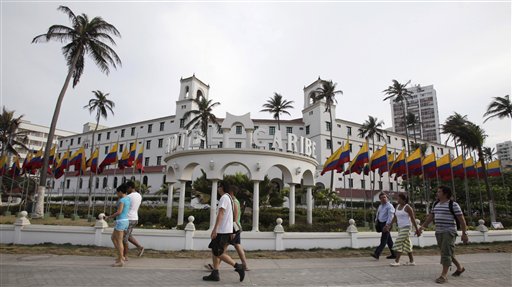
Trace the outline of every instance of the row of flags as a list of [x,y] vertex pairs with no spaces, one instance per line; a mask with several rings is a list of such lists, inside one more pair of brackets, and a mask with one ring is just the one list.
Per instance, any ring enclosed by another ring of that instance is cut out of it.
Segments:
[[[51,149],[50,154],[48,168],[48,174],[53,174],[56,179],[60,178],[66,171],[69,171],[70,167],[74,167],[75,175],[77,176],[85,174],[88,169],[93,173],[101,174],[108,165],[117,164],[118,169],[123,169],[134,166],[139,172],[143,172],[143,147],[142,145],[136,158],[136,141],[129,147],[127,146],[123,151],[118,159],[118,143],[114,144],[111,150],[99,165],[99,150],[97,147],[93,152],[91,157],[87,159],[85,149],[83,146],[73,153],[69,150],[63,153],[60,160],[56,154],[56,150],[55,146]],[[11,168],[9,168],[7,155],[0,157],[0,176],[7,175],[13,177],[18,176],[24,173],[31,174],[35,174],[37,170],[42,168],[43,162],[43,151],[42,149],[34,153],[29,153],[21,165],[19,156],[14,156]]]
[[[350,145],[348,140],[345,145],[340,146],[324,163],[321,175],[329,171],[334,171],[346,174],[354,173],[368,175],[370,171],[378,171],[381,176],[384,172],[388,172],[390,176],[395,174],[395,180],[399,177],[406,178],[408,173],[410,177],[422,175],[426,178],[434,178],[438,177],[444,180],[449,180],[453,177],[463,179],[465,175],[468,178],[484,177],[484,170],[480,162],[475,162],[472,156],[464,160],[463,155],[451,160],[449,153],[437,159],[435,153],[423,156],[420,148],[417,149],[407,157],[404,149],[395,158],[393,153],[388,153],[386,144],[369,156],[368,142],[364,143],[359,151],[354,158],[350,161]],[[499,160],[495,160],[486,165],[487,174],[492,177],[501,176],[500,164]],[[344,163],[348,163],[347,169],[344,169]]]

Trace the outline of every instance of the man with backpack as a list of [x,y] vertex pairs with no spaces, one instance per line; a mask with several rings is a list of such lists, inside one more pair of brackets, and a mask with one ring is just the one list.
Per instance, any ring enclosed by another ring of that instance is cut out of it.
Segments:
[[423,223],[420,228],[421,231],[427,227],[434,219],[435,223],[435,232],[437,243],[441,252],[441,263],[443,267],[441,275],[436,279],[436,283],[442,284],[447,282],[447,274],[452,261],[458,269],[451,276],[459,276],[466,270],[455,257],[454,251],[457,234],[457,223],[459,223],[462,231],[461,241],[466,244],[468,241],[467,227],[463,213],[459,205],[451,199],[452,195],[452,192],[450,188],[445,186],[439,186],[436,194],[438,201],[435,202],[431,212]]

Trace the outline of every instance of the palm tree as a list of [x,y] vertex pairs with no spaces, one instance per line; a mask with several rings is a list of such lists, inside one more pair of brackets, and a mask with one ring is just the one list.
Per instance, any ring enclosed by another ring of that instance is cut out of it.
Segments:
[[495,117],[502,118],[508,118],[512,119],[512,103],[510,100],[509,94],[504,97],[494,97],[494,101],[491,102],[488,107],[486,113],[482,116],[487,117],[484,121],[484,123],[488,120]]
[[407,143],[407,150],[408,148],[407,154],[409,154],[410,150],[409,136],[408,131],[406,117],[406,104],[408,100],[412,95],[412,91],[407,90],[406,87],[410,81],[405,84],[401,84],[396,80],[392,80],[393,84],[383,91],[387,96],[383,100],[385,101],[391,99],[397,103],[401,103],[403,111],[403,122]]
[[421,123],[418,117],[416,117],[414,113],[408,112],[406,118],[407,129],[412,128],[413,130],[413,134],[414,142],[417,143],[416,136],[416,125],[420,125]]
[[468,121],[461,129],[459,135],[460,143],[468,149],[472,149],[478,151],[479,160],[484,170],[483,175],[489,202],[489,211],[491,219],[491,223],[496,221],[496,213],[494,203],[494,194],[490,187],[489,183],[486,169],[485,164],[485,157],[483,151],[483,146],[485,139],[487,135],[483,129],[479,126],[473,123]]
[[279,93],[274,93],[274,96],[268,99],[266,103],[262,106],[266,109],[262,109],[261,112],[268,112],[272,114],[273,114],[274,119],[276,119],[278,123],[278,130],[280,130],[280,114],[285,114],[290,115],[290,113],[286,110],[295,108],[291,105],[294,102],[283,99],[282,95],[278,94]]
[[188,118],[192,115],[193,117],[185,126],[186,129],[195,128],[200,127],[201,132],[205,139],[205,143],[206,149],[208,144],[208,126],[209,122],[213,122],[216,126],[219,132],[221,127],[212,111],[215,106],[220,105],[220,102],[212,102],[212,100],[208,100],[203,96],[199,96],[199,97],[192,99],[198,106],[197,110],[192,110],[188,111],[184,114],[182,119],[186,120]]
[[[329,112],[330,122],[330,141],[331,145],[330,146],[331,154],[335,153],[334,152],[333,147],[333,135],[332,137],[333,127],[332,110],[331,108],[333,104],[337,102],[335,98],[336,94],[343,94],[342,90],[336,90],[337,83],[333,83],[332,80],[326,81],[324,80],[321,87],[316,90],[316,94],[314,96],[314,101],[325,100],[326,107],[325,112]],[[333,190],[334,173],[331,172],[330,190]]]
[[462,127],[464,127],[468,121],[467,119],[467,115],[462,116],[462,115],[456,112],[454,112],[454,114],[448,117],[445,122],[441,127],[441,133],[448,135],[445,145],[451,137],[453,140],[457,156],[458,156],[458,150],[457,148],[459,140],[459,135]]
[[44,188],[47,175],[47,169],[50,151],[62,102],[70,81],[73,77],[73,88],[77,85],[84,70],[85,58],[85,53],[89,54],[101,71],[108,75],[110,71],[110,65],[117,69],[117,65],[121,65],[121,61],[117,54],[108,44],[117,45],[111,36],[112,35],[120,37],[119,31],[112,25],[105,21],[100,17],[94,17],[91,21],[85,13],[77,16],[67,6],[59,6],[58,10],[66,14],[71,22],[73,26],[55,25],[50,26],[47,33],[36,36],[31,43],[47,42],[53,40],[67,43],[62,47],[62,51],[66,59],[68,70],[67,76],[58,97],[51,123],[47,140],[41,172],[38,198],[36,208],[35,217],[43,217],[43,202],[45,190]]
[[[112,101],[107,99],[107,96],[109,96],[109,92],[105,94],[98,90],[92,92],[95,97],[89,100],[89,104],[83,107],[87,108],[91,114],[96,111],[96,125],[94,129],[92,135],[92,143],[90,149],[90,155],[92,156],[94,148],[95,134],[98,128],[101,116],[102,117],[107,120],[108,112],[109,110],[113,116],[114,115],[113,108],[115,107],[115,103]],[[93,185],[89,183],[89,197],[88,195],[89,208],[92,204],[92,189]],[[93,177],[94,175],[91,171],[89,182],[93,183]]]
[[20,131],[19,128],[22,121],[23,115],[16,118],[14,115],[14,111],[7,111],[4,105],[2,112],[0,116],[0,136],[1,152],[0,156],[2,156],[6,153],[10,153],[18,156],[19,154],[16,149],[17,146],[25,150],[29,150],[26,145],[28,141],[27,131]]
[[483,150],[484,157],[486,162],[491,162],[495,159],[497,154],[495,150],[495,148],[488,147],[484,147]]

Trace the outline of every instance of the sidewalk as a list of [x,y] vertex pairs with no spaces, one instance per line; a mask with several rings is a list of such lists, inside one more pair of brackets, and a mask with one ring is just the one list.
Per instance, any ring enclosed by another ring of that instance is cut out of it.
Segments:
[[[201,259],[165,259],[133,258],[122,268],[109,267],[114,258],[89,256],[29,255],[0,254],[0,287],[43,286],[142,286],[147,287],[160,286],[373,286],[441,286],[434,282],[441,270],[438,256],[419,256],[415,258],[417,266],[389,267],[390,260],[382,259],[378,261],[371,258],[289,259],[253,259],[248,262],[252,271],[247,272],[244,282],[239,283],[238,274],[224,263],[220,269],[221,282],[204,282],[201,277],[209,274],[202,267],[208,261]],[[486,286],[512,286],[511,272],[512,268],[512,255],[508,253],[481,253],[462,255],[458,257],[465,266],[466,272],[459,278],[449,277],[449,282],[443,286],[481,287]]]

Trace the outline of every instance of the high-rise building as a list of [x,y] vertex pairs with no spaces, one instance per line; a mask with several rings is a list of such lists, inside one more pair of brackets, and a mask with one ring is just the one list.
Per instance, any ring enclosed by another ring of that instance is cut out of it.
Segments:
[[412,91],[412,96],[405,101],[405,103],[391,101],[392,121],[394,131],[401,134],[405,134],[404,113],[403,109],[405,104],[406,114],[410,113],[414,114],[417,123],[413,126],[409,126],[408,131],[410,142],[413,142],[415,137],[422,140],[440,143],[440,127],[436,91],[433,86],[434,85],[424,86],[417,85],[407,90]]
[[501,162],[502,167],[505,167],[512,166],[512,141],[504,141],[506,142],[498,143],[496,146],[497,153],[498,157]]
[[[49,127],[32,123],[28,121],[23,120],[20,125],[19,130],[21,132],[25,132],[28,137],[28,142],[26,146],[32,151],[36,151],[42,148],[44,149],[48,138]],[[66,137],[71,136],[77,133],[68,131],[63,130],[57,129],[56,128],[53,143],[58,144],[60,137]],[[27,151],[20,148],[16,148],[17,152],[19,153],[21,158],[25,158],[27,154]]]

